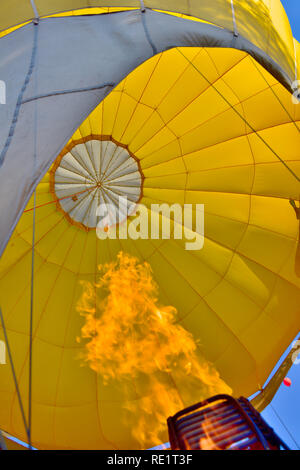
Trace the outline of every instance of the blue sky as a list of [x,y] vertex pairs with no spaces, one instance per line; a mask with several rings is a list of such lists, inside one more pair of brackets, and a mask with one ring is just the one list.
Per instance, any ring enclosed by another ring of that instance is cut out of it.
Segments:
[[[291,449],[296,450],[300,449],[300,364],[292,366],[287,376],[291,379],[292,383],[291,387],[287,387],[283,384],[282,384],[270,405],[264,410],[262,414],[264,418],[268,423],[277,433]],[[274,370],[275,371],[285,358],[291,348],[289,348],[280,360]]]
[[300,41],[300,0],[281,0],[284,7],[290,20],[291,25],[294,37],[299,41]]

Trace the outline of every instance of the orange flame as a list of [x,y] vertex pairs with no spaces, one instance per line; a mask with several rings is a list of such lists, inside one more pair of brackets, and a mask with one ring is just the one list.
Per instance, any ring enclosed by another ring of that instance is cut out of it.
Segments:
[[216,445],[215,440],[216,436],[217,437],[218,433],[215,429],[212,420],[208,418],[208,419],[204,420],[202,424],[202,428],[205,434],[205,438],[200,439],[200,449],[203,450],[222,450]]
[[95,285],[83,281],[84,291],[78,305],[78,310],[85,318],[85,323],[81,330],[82,338],[86,339],[84,359],[92,369],[102,376],[105,383],[109,385],[110,381],[134,381],[139,399],[125,402],[125,407],[134,417],[133,435],[143,447],[158,444],[166,437],[166,418],[182,408],[216,393],[231,393],[230,389],[220,378],[218,374],[210,364],[200,356],[198,347],[192,335],[176,322],[176,309],[171,306],[160,307],[158,303],[158,289],[153,279],[150,265],[146,262],[142,263],[136,258],[120,252],[116,261],[99,267],[101,275]]
[[[200,430],[205,437],[199,437],[199,441],[195,436],[194,439],[194,443],[189,440],[194,437],[183,437],[184,445],[186,450],[194,450],[198,449],[203,450],[223,450],[217,445],[218,439],[218,435],[220,431],[215,425],[215,421],[218,420],[218,414],[211,411],[210,409],[210,416],[205,412],[207,411],[202,411],[204,417],[200,420],[198,425],[199,427],[198,431],[200,432]],[[209,406],[206,407],[209,409]]]

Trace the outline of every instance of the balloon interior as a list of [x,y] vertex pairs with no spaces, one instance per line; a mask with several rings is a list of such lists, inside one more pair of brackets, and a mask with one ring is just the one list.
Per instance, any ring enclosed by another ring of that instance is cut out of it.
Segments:
[[216,0],[202,1],[160,0],[79,1],[20,0],[15,8],[9,0],[0,1],[0,290],[1,296],[0,355],[0,430],[39,449],[146,449],[167,441],[169,432],[172,449],[281,448],[283,444],[245,398],[260,392],[261,410],[280,385],[274,380],[264,387],[277,362],[299,332],[300,279],[299,211],[300,207],[300,111],[297,82],[300,60],[300,46],[294,37],[280,0]]

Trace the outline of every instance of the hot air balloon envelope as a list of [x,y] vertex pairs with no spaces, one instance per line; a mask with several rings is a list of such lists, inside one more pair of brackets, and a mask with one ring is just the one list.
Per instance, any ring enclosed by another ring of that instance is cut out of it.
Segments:
[[[288,20],[279,0],[212,0],[206,1],[158,0],[132,0],[60,0],[19,0],[16,8],[10,0],[0,1],[0,80],[6,83],[6,105],[0,104],[0,280],[1,306],[27,420],[30,317],[32,313],[32,445],[40,449],[133,449],[155,446],[167,438],[166,418],[177,411],[220,392],[249,396],[261,389],[277,362],[299,330],[300,280],[299,222],[294,207],[299,208],[300,146],[300,106],[295,104],[294,83],[300,60],[300,46],[293,38]],[[27,437],[9,364],[0,366],[0,428],[24,441]],[[185,227],[180,212],[185,206],[204,223],[204,234],[194,226],[185,231],[185,239],[178,237]],[[166,236],[140,236],[146,216],[150,229],[152,217],[156,217],[154,227],[167,227]],[[198,237],[201,242],[196,249],[186,249]],[[117,206],[122,219],[116,222],[113,215]],[[127,211],[127,203],[141,210]],[[0,328],[0,341],[4,341],[4,331]],[[99,216],[103,224],[96,230]],[[163,406],[175,407],[170,412]],[[121,231],[128,228],[130,236]]]

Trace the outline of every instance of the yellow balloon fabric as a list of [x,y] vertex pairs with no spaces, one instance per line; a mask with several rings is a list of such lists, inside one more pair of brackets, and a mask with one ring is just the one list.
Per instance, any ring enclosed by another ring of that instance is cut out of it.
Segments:
[[[98,240],[94,229],[85,230],[81,223],[74,223],[57,200],[51,181],[62,154],[37,187],[35,241],[33,353],[33,444],[39,448],[132,448],[138,446],[121,422],[124,405],[116,383],[106,387],[97,373],[82,365],[78,358],[85,345],[75,340],[80,337],[83,320],[76,308],[82,293],[81,281],[96,282],[98,274],[98,265],[115,260],[120,250],[149,263],[158,286],[161,304],[176,307],[179,324],[192,333],[206,359],[212,363],[235,394],[248,396],[261,388],[279,358],[299,330],[300,295],[299,221],[289,200],[293,199],[299,206],[300,144],[300,106],[294,105],[290,93],[246,53],[232,49],[209,48],[177,48],[156,55],[130,74],[92,113],[74,134],[66,149],[95,140],[110,140],[126,147],[138,163],[144,178],[141,203],[149,207],[153,203],[205,204],[205,242],[202,251],[186,251],[182,240]],[[33,218],[33,197],[18,224],[3,255],[0,266],[1,301],[22,396],[26,404],[28,382],[28,344]],[[0,428],[26,440],[10,369],[0,366]],[[195,388],[194,402],[200,398]],[[185,382],[177,384],[184,391]]]

